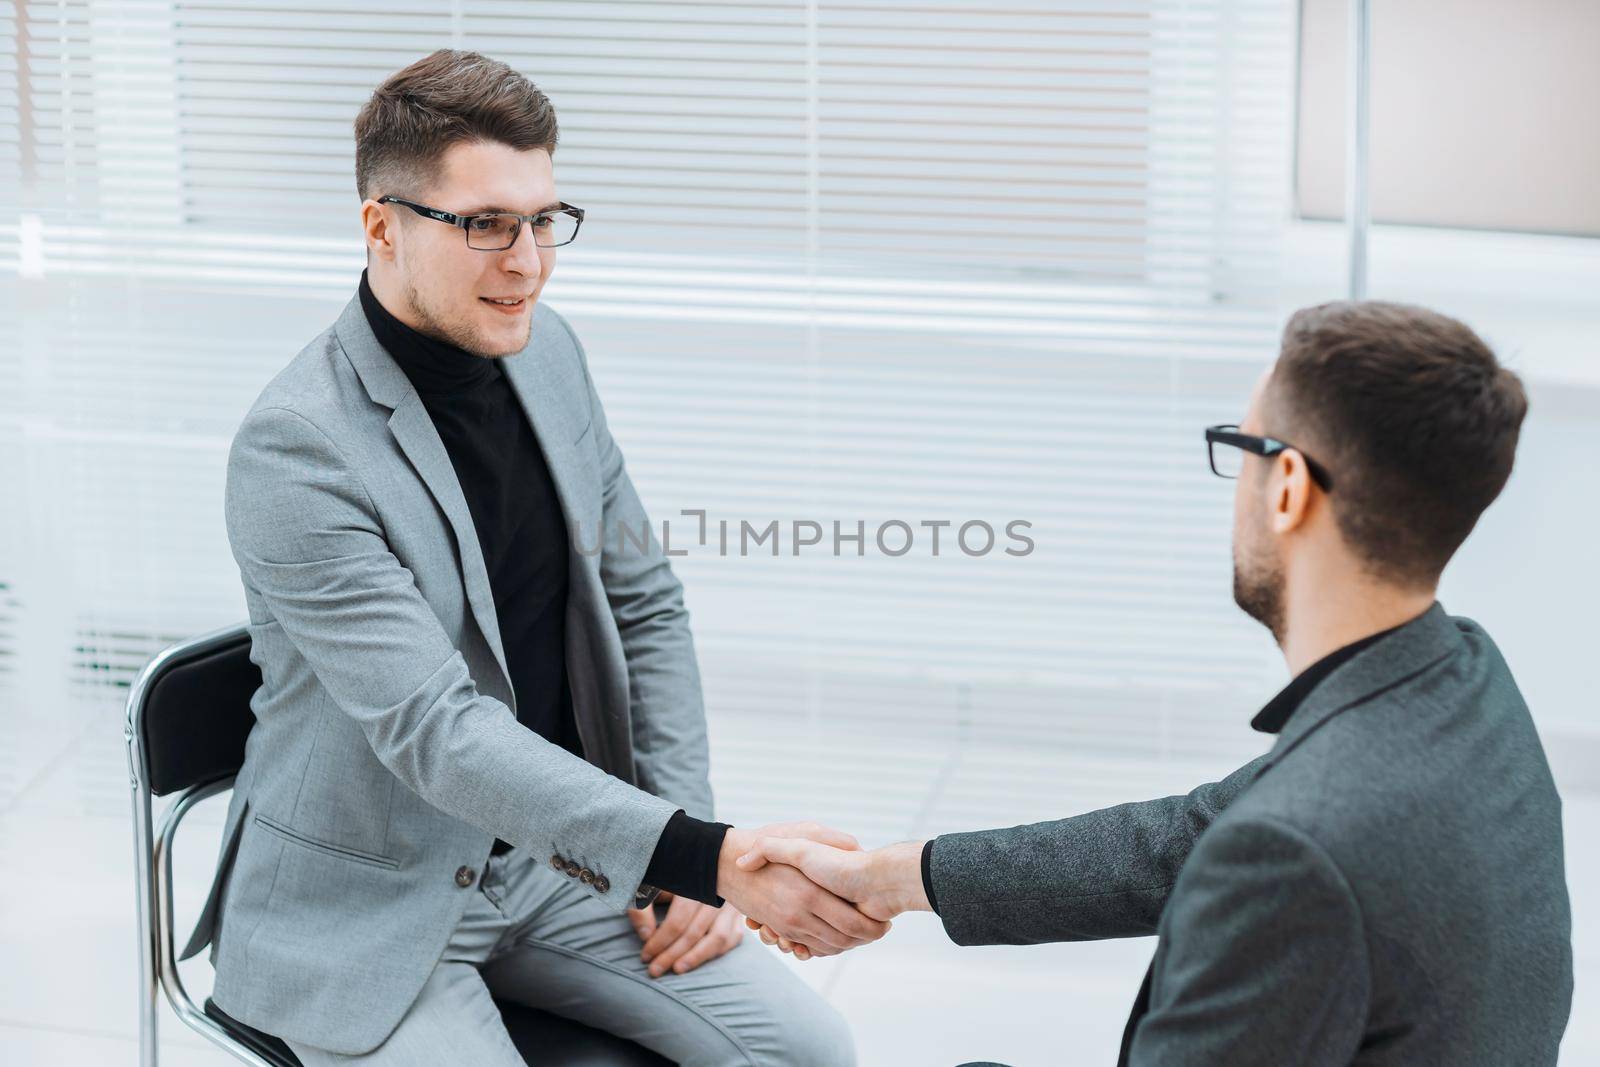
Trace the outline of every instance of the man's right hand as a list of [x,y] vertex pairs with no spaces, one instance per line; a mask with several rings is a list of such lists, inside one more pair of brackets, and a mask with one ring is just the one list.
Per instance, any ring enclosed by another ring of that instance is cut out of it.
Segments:
[[812,823],[772,824],[754,831],[732,828],[726,832],[719,858],[717,893],[755,922],[765,926],[791,942],[805,947],[811,955],[832,955],[879,939],[890,929],[890,923],[873,919],[830,891],[817,885],[793,866],[777,862],[752,870],[736,863],[762,839],[800,838],[848,850],[860,848],[853,837]]
[[[924,842],[909,841],[868,852],[856,848],[842,849],[819,839],[767,836],[759,839],[749,853],[736,860],[737,867],[747,871],[767,870],[773,864],[787,864],[801,871],[807,878],[854,905],[870,918],[886,921],[908,910],[932,910],[923,886],[920,863]],[[747,918],[747,924],[759,931],[762,940],[804,959],[816,953],[769,925]]]

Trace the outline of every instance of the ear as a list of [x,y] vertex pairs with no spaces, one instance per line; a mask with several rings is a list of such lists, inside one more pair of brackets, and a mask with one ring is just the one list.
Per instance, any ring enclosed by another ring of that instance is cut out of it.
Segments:
[[1273,484],[1270,501],[1270,514],[1273,531],[1278,534],[1286,534],[1300,528],[1308,516],[1312,483],[1309,470],[1303,457],[1296,449],[1287,449],[1274,457],[1271,478]]
[[362,203],[361,217],[365,240],[369,253],[391,261],[395,255],[394,234],[382,205],[369,198]]

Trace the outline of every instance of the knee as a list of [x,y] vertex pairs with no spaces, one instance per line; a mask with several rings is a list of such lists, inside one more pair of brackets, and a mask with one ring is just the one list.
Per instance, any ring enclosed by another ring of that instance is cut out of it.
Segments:
[[856,1060],[854,1039],[849,1025],[839,1011],[818,996],[812,996],[803,1008],[792,1006],[777,1023],[774,1043],[780,1052],[772,1061],[774,1067],[854,1067]]

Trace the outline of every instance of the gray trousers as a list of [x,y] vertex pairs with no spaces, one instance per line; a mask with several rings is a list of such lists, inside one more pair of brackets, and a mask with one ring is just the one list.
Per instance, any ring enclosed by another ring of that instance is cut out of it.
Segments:
[[477,1067],[523,1067],[525,1061],[514,1046],[492,997],[523,1003],[629,1039],[687,1067],[851,1067],[855,1061],[853,1042],[844,1019],[751,935],[730,952],[687,973],[650,978],[639,956],[642,945],[626,916],[610,911],[544,864],[516,848],[488,860],[478,886],[433,972],[393,1033],[373,1052],[352,1057],[288,1041],[305,1067],[360,1064],[364,1067],[413,1067],[421,1064],[470,1063]]

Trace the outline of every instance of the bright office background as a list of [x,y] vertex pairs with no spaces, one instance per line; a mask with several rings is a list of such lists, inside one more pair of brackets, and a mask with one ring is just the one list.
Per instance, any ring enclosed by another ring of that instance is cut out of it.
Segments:
[[[704,508],[712,519],[855,521],[1028,520],[1038,548],[1027,558],[962,553],[744,558],[698,549],[679,561],[702,657],[721,817],[736,822],[816,816],[874,843],[1051,817],[1186,788],[1226,772],[1264,747],[1247,718],[1286,678],[1275,648],[1229,598],[1230,487],[1206,470],[1200,427],[1237,417],[1292,308],[1342,296],[1343,0],[1013,0],[1003,7],[943,2],[49,2],[0,5],[0,843],[10,875],[0,890],[0,1059],[8,1064],[132,1062],[137,975],[122,702],[135,671],[166,643],[243,619],[242,594],[221,521],[224,462],[233,430],[258,391],[351,298],[362,263],[350,122],[385,76],[442,45],[475,49],[512,63],[549,93],[560,115],[559,190],[590,213],[545,294],[578,328],[640,493],[657,520]],[[1514,478],[1447,573],[1441,600],[1495,634],[1530,702],[1565,797],[1579,986],[1562,1062],[1600,1060],[1599,739],[1591,677],[1600,414],[1600,7],[1591,0],[1394,0],[1374,6],[1372,295],[1432,305],[1474,325],[1527,381],[1533,401]],[[801,969],[854,1023],[864,1065],[1109,1063],[1152,942],[958,950],[930,917],[910,917],[880,946]],[[177,860],[180,914],[193,915],[211,874],[222,803],[211,801]],[[168,1015],[162,1041],[173,1064],[224,1062]]]

